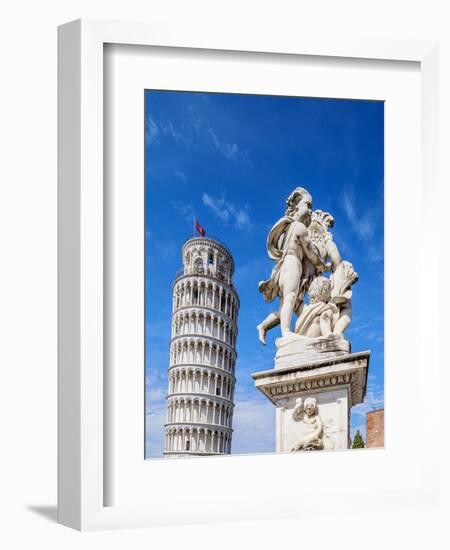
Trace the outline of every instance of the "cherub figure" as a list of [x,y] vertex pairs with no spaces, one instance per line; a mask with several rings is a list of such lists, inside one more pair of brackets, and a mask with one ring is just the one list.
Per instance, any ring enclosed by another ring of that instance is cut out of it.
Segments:
[[295,332],[300,335],[314,338],[319,337],[327,337],[333,333],[333,329],[339,317],[339,309],[334,303],[330,303],[331,295],[331,280],[325,277],[321,276],[315,278],[311,284],[308,291],[309,297],[309,303],[304,306],[298,319],[295,326]]
[[[304,281],[314,276],[315,267],[321,271],[326,269],[315,246],[312,245],[308,230],[311,219],[312,198],[309,192],[299,187],[294,190],[286,201],[287,206],[285,214],[270,230],[267,241],[268,256],[277,262],[269,279],[259,283],[259,291],[263,294],[266,301],[272,302],[275,297],[279,297],[279,310],[270,314],[257,328],[260,341],[265,345],[265,337],[268,330],[280,324],[282,336],[291,334],[291,323],[294,310],[299,310],[306,289]],[[312,273],[308,266],[313,266]]]
[[303,306],[295,326],[295,333],[300,335],[314,338],[319,337],[327,337],[331,335],[342,335],[350,324],[352,311],[351,304],[352,291],[350,286],[358,280],[358,276],[350,262],[341,261],[329,279],[322,276],[316,277],[312,282],[308,290],[309,298],[309,303]]
[[339,310],[339,318],[333,328],[333,333],[338,334],[343,334],[350,324],[352,317],[352,285],[358,281],[359,277],[350,262],[345,261],[341,261],[336,268],[330,278],[332,283],[331,298],[330,302],[335,303]]
[[342,260],[341,255],[333,239],[333,236],[330,230],[334,227],[334,218],[329,212],[325,212],[321,210],[317,210],[312,213],[312,220],[308,229],[310,234],[311,240],[316,247],[323,262],[329,260],[330,263],[325,265],[329,271],[328,266],[334,272]]
[[303,402],[302,398],[298,398],[292,414],[293,419],[299,422],[300,432],[300,437],[296,444],[292,447],[291,452],[296,452],[306,450],[321,450],[324,448],[323,435],[323,424],[320,415],[318,414],[317,399],[312,397],[308,397]]

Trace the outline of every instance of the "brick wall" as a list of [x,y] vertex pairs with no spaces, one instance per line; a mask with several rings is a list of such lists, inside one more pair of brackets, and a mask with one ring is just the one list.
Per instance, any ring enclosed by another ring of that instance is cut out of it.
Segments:
[[366,447],[384,447],[384,409],[380,409],[378,410],[372,411],[366,414]]

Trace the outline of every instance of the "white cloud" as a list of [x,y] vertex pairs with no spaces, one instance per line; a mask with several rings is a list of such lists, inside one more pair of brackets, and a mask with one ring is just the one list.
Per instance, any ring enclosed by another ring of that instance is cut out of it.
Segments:
[[205,206],[209,208],[213,215],[226,225],[230,222],[239,229],[250,230],[252,226],[247,207],[243,208],[238,207],[231,202],[226,200],[224,197],[220,198],[216,198],[206,193],[202,194],[202,200]]
[[376,263],[384,261],[383,260],[383,256],[382,249],[376,247],[372,245],[371,244],[368,248],[368,254],[372,261],[372,262]]
[[233,423],[234,433],[233,431],[232,453],[275,452],[275,410],[273,405],[262,395],[260,399],[250,395],[236,396],[236,404],[234,412]]
[[235,143],[231,144],[225,143],[223,146],[223,153],[226,158],[231,159],[236,158],[236,155],[237,157],[239,151],[238,147]]
[[342,206],[352,227],[352,228],[361,240],[366,240],[372,238],[375,232],[375,225],[372,213],[367,211],[363,216],[356,210],[353,192],[347,188],[342,192]]
[[[364,244],[366,261],[370,264],[375,276],[382,279],[383,273],[379,269],[383,264],[384,257],[382,240],[375,239],[377,228],[377,217],[375,208],[373,207],[365,212],[359,211],[355,203],[353,187],[346,187],[342,193],[341,198],[341,205],[349,222],[351,229]],[[334,231],[336,238],[336,242],[342,243],[338,240],[336,231]],[[345,246],[342,248],[345,253]]]
[[152,412],[146,415],[146,458],[160,458],[163,456],[164,444],[164,424],[166,421],[166,409],[165,405],[158,408],[152,409]]
[[220,150],[222,145],[214,131],[213,131],[209,126],[207,130],[214,145],[218,150]]
[[184,220],[190,222],[190,224],[192,224],[195,217],[195,211],[193,206],[189,204],[185,204],[180,202],[171,202],[171,205],[176,211],[180,216],[182,216]]
[[246,154],[242,152],[236,143],[231,143],[223,142],[218,138],[217,134],[213,131],[211,127],[207,126],[206,129],[207,133],[210,137],[211,141],[214,146],[223,156],[229,160],[246,160]]
[[383,333],[381,331],[373,330],[364,334],[364,338],[368,341],[374,341],[380,343],[384,341]]
[[209,123],[201,117],[194,118],[191,124],[198,137],[202,138],[228,160],[241,163],[241,164],[250,168],[253,166],[248,154],[248,151],[244,151],[236,142],[230,142],[222,140],[213,129]]
[[236,216],[236,226],[241,229],[246,228],[251,226],[251,224],[249,216],[248,211],[242,209],[240,210],[239,210]]
[[149,404],[155,404],[160,407],[165,407],[167,391],[167,388],[159,387],[154,387],[149,389],[147,393],[147,399]]
[[357,336],[361,338],[367,342],[375,342],[382,343],[384,340],[384,325],[382,319],[378,318],[376,319],[372,319],[365,323],[357,323],[356,321],[346,333],[347,335],[352,336]]
[[231,208],[235,207],[230,203],[226,203],[225,199],[216,199],[205,193],[204,193],[202,197],[203,203],[211,210],[214,215],[222,221],[226,223],[228,222],[231,216]]
[[158,143],[160,139],[160,131],[158,126],[151,116],[150,115],[147,119],[146,130],[146,136],[147,140],[151,143]]
[[355,318],[354,322],[354,326],[352,325],[350,329],[345,334],[362,337],[366,340],[377,340],[383,337],[384,330],[384,325],[382,320],[377,320],[373,319],[365,323],[357,323]]
[[160,128],[163,133],[168,136],[172,138],[177,142],[182,144],[186,146],[190,146],[192,142],[192,138],[188,135],[190,132],[188,127],[188,133],[180,131],[176,128],[172,122],[169,122],[164,125],[160,124]]
[[180,178],[182,181],[186,183],[188,180],[188,179],[185,173],[181,171],[177,170],[178,171],[175,171],[176,176]]
[[147,372],[146,387],[146,408],[147,408],[145,429],[146,431],[146,454],[147,458],[161,458],[164,448],[164,425],[166,421],[167,411],[167,405],[166,401],[168,381],[166,377],[155,371]]
[[[234,140],[228,141],[221,138],[211,126],[209,120],[198,115],[197,105],[192,102],[186,105],[185,112],[189,115],[185,119],[177,120],[176,124],[170,120],[156,120],[149,115],[146,120],[146,137],[149,143],[160,143],[164,138],[168,138],[189,149],[193,148],[197,149],[201,146],[209,146],[216,150],[218,153],[231,162],[236,162],[251,169],[253,165],[249,157],[248,151],[244,150]],[[197,96],[202,102],[207,103],[211,101],[208,95],[204,94],[197,94]],[[178,172],[177,175],[185,180]]]
[[[146,126],[146,134],[147,140],[151,143],[160,143],[163,138],[167,137],[188,148],[194,146],[198,147],[199,143],[193,142],[195,137],[199,138],[214,148],[229,161],[239,162],[247,167],[251,167],[252,163],[248,156],[248,152],[241,149],[237,143],[224,141],[220,139],[215,131],[211,128],[210,124],[201,117],[193,118],[192,116],[195,109],[192,104],[190,110],[190,119],[176,126],[172,121],[158,122],[150,116],[147,117]],[[184,180],[185,175],[181,172],[176,172],[177,176]]]
[[158,122],[150,116],[148,115],[146,125],[146,134],[147,140],[151,143],[159,143],[163,137],[168,137],[180,144],[182,144],[188,147],[192,144],[192,137],[191,135],[192,131],[190,127],[186,125],[182,125],[182,128],[177,128],[171,121],[165,122]]
[[351,415],[361,416],[365,417],[366,413],[374,410],[379,409],[384,407],[384,390],[368,390],[365,397],[364,402],[356,405],[352,409]]
[[348,218],[352,223],[356,223],[356,213],[353,198],[349,191],[345,189],[342,195],[342,205],[346,214]]

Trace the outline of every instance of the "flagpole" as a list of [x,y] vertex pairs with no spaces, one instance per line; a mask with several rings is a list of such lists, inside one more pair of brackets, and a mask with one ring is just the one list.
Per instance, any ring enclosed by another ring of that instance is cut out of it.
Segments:
[[193,231],[192,236],[195,237],[195,214],[193,217],[193,225],[192,229]]

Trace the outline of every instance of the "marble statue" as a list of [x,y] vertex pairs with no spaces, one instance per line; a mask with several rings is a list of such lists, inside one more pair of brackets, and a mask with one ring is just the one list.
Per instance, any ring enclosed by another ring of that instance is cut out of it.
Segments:
[[317,399],[312,397],[307,397],[304,401],[300,396],[296,401],[292,414],[293,419],[298,422],[298,436],[295,444],[290,451],[292,452],[311,450],[322,450],[324,447],[324,433],[322,420],[318,412]]
[[309,303],[303,305],[295,326],[294,332],[300,335],[314,338],[321,337],[327,337],[331,335],[342,335],[351,322],[351,286],[358,278],[351,263],[343,261],[339,265],[334,273],[328,278],[321,276],[315,278],[308,289]]
[[308,291],[309,297],[309,303],[303,306],[301,312],[295,325],[295,333],[304,336],[315,338],[323,336],[326,337],[333,333],[333,329],[339,317],[339,309],[335,304],[330,302],[331,298],[331,291],[332,283],[330,279],[323,276],[319,276],[314,279],[310,286]]
[[267,240],[267,253],[275,263],[269,279],[259,283],[259,290],[268,303],[278,299],[278,308],[257,326],[259,340],[265,345],[267,331],[280,324],[281,336],[275,339],[276,350],[273,369],[252,373],[256,388],[264,394],[276,408],[276,452],[288,452],[348,449],[351,444],[350,433],[350,412],[353,406],[364,401],[367,386],[370,351],[352,352],[350,342],[344,335],[352,320],[352,288],[359,278],[352,264],[343,257],[333,238],[334,217],[328,212],[312,209],[312,195],[303,188],[296,188],[287,198],[285,214],[270,230]]
[[269,279],[259,283],[259,290],[268,302],[272,302],[275,297],[279,297],[279,310],[270,314],[258,327],[260,341],[265,345],[265,335],[268,330],[280,324],[282,336],[286,336],[291,333],[291,323],[294,310],[298,311],[309,281],[314,274],[314,267],[321,271],[325,268],[315,245],[313,246],[308,229],[311,222],[312,209],[312,198],[309,192],[302,188],[298,187],[291,193],[286,202],[287,207],[284,216],[271,228],[267,240],[267,248],[269,257],[277,262]]
[[[285,215],[270,230],[267,241],[268,256],[276,262],[269,280],[259,282],[259,289],[266,301],[270,302],[279,297],[279,310],[271,313],[257,328],[260,341],[265,344],[267,331],[280,324],[282,339],[278,341],[279,345],[287,342],[291,343],[296,335],[311,338],[317,338],[341,336],[351,323],[352,308],[351,303],[352,292],[351,287],[359,279],[351,263],[343,260],[330,231],[334,225],[334,218],[330,213],[319,210],[312,211],[312,198],[309,192],[302,188],[296,188],[288,197]],[[293,333],[291,327],[294,311],[298,317]],[[330,338],[334,343],[331,349],[342,349],[342,343],[335,347],[336,338]],[[305,304],[305,295],[309,294],[309,303]],[[331,271],[329,278],[323,275]]]
[[336,245],[333,240],[331,230],[334,225],[334,218],[330,213],[317,210],[312,213],[311,222],[308,228],[311,240],[319,252],[322,261],[325,265],[327,259],[331,262],[325,266],[330,267],[334,271],[342,260],[341,256]]
[[358,281],[359,277],[355,271],[352,264],[347,261],[341,261],[337,266],[330,278],[332,283],[331,300],[339,309],[339,319],[333,329],[333,334],[343,334],[350,324],[352,315],[352,305],[351,301],[352,295],[352,285]]

